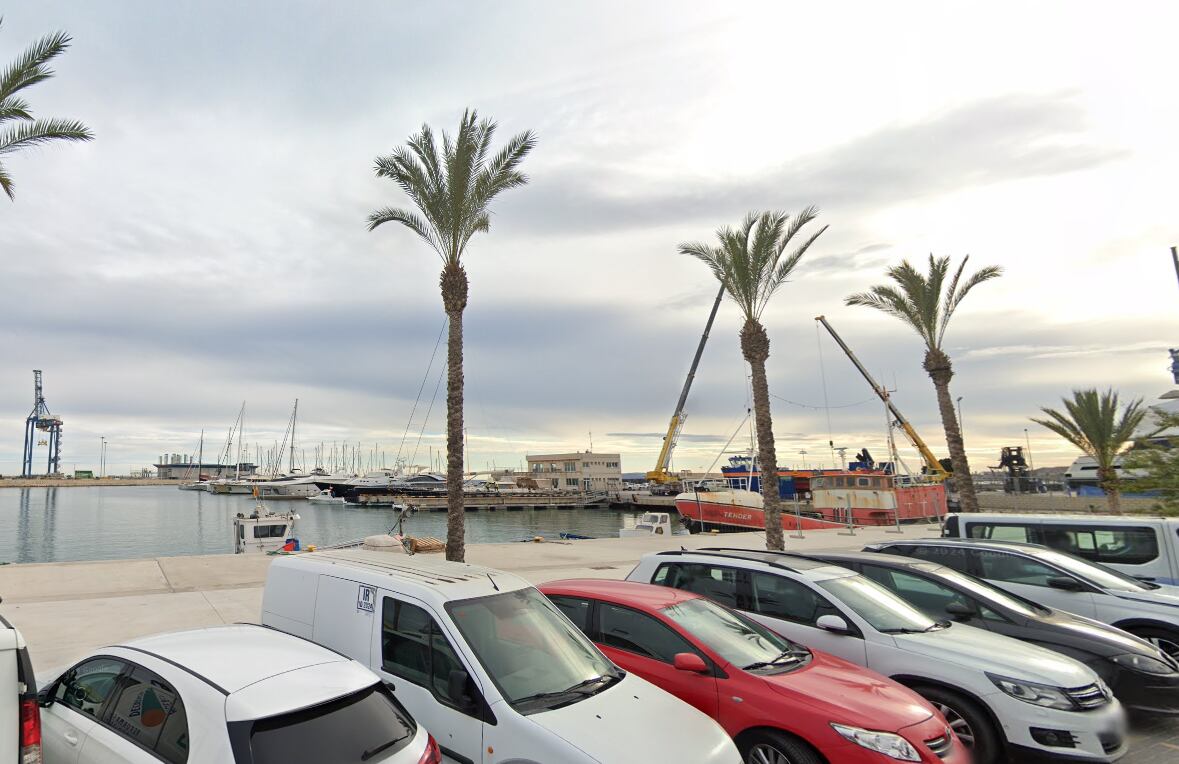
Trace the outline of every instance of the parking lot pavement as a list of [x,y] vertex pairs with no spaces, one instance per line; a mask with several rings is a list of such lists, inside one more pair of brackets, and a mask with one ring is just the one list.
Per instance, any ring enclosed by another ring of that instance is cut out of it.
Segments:
[[1173,764],[1179,760],[1179,718],[1170,717],[1132,716],[1131,723],[1130,751],[1118,764]]

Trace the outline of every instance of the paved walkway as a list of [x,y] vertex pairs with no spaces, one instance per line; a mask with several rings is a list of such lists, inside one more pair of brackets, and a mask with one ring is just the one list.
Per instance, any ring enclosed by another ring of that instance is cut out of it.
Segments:
[[[0,612],[24,633],[38,674],[48,675],[94,649],[152,633],[228,623],[257,621],[269,557],[262,555],[213,555],[134,560],[10,565],[0,567]],[[512,572],[536,583],[571,577],[625,578],[643,553],[665,549],[722,546],[765,549],[762,533],[582,540],[570,542],[485,544],[468,546],[467,557],[470,562]],[[1179,720],[1151,718],[1133,721],[1132,751],[1121,764],[1175,764],[1179,759]],[[868,542],[898,537],[882,529],[861,529],[853,537],[830,531],[808,531],[802,540],[787,535],[787,549],[803,551],[854,549]],[[902,537],[929,537],[937,534],[937,526],[905,526]]]

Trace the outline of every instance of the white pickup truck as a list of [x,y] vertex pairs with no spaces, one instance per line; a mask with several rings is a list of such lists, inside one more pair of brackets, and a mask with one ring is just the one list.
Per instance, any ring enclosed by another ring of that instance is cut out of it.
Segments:
[[26,645],[20,632],[0,615],[0,764],[42,764],[40,717],[36,684]]

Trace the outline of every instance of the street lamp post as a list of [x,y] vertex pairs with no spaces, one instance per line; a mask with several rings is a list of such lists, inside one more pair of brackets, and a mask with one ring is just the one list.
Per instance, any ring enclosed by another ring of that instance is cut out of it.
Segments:
[[99,476],[101,478],[105,476],[106,445],[106,440],[103,435],[100,439],[100,453]]
[[804,471],[807,467],[806,456],[808,452],[805,450],[800,450],[799,453],[802,457]]
[[956,399],[958,419],[959,428],[960,434],[964,435],[964,425],[962,415],[961,406],[962,396],[958,396]]
[[1024,427],[1025,441],[1025,445],[1028,453],[1029,473],[1034,486],[1034,462],[1030,445],[1030,439],[1028,429]]

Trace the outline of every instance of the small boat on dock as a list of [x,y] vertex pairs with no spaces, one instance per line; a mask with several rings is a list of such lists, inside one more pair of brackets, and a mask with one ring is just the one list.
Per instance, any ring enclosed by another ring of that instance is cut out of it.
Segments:
[[648,512],[643,514],[636,525],[632,528],[619,529],[618,534],[620,538],[641,537],[664,535],[671,536],[674,532],[670,514],[665,512]]
[[293,524],[300,516],[293,512],[279,514],[271,512],[259,503],[251,514],[238,513],[233,521],[234,547],[235,554],[250,554],[300,550],[300,540],[293,536]]
[[344,497],[338,497],[333,494],[332,489],[327,488],[314,495],[307,497],[308,502],[314,504],[341,505],[345,503]]

